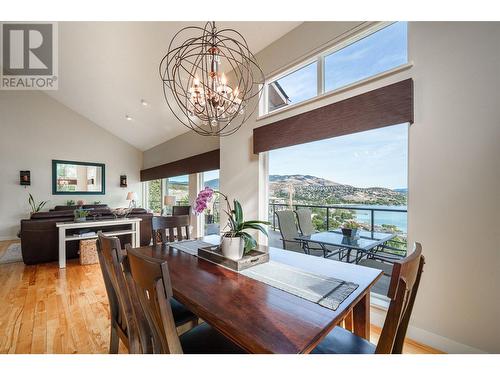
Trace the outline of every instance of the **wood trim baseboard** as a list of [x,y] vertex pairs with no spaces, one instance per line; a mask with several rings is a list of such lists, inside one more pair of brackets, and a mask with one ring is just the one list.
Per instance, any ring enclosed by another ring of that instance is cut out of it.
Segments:
[[[451,339],[409,324],[407,334],[405,340],[409,340],[445,353],[456,354],[485,354],[486,352],[474,347],[455,341]],[[383,327],[386,313],[385,309],[382,309],[375,306],[371,305],[371,322],[372,326]]]

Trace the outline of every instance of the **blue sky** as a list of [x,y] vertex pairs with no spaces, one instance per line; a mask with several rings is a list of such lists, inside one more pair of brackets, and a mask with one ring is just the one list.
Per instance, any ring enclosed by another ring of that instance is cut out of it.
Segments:
[[407,188],[407,174],[408,124],[402,124],[393,126],[353,134],[270,151],[269,156],[269,174],[290,175],[295,174],[312,175],[341,183],[360,187]]
[[189,175],[184,175],[180,176],[170,177],[167,179],[171,182],[176,182],[187,183],[189,179]]
[[204,172],[203,177],[204,181],[210,181],[208,180],[218,179],[219,177],[219,170],[211,170],[213,171],[208,171]]
[[[325,90],[329,91],[377,74],[408,62],[407,41],[407,22],[396,22],[344,48],[333,53],[325,58]],[[317,95],[316,83],[317,79],[317,63],[314,62],[278,80],[278,82],[291,100],[291,104],[301,102]]]
[[[359,187],[375,186],[393,188],[407,188],[407,125],[403,124],[287,148],[270,152],[270,174],[308,174]],[[407,63],[407,22],[397,22],[346,47],[333,53],[325,58],[325,90],[329,91]],[[305,67],[278,80],[293,104],[316,96],[316,62]]]

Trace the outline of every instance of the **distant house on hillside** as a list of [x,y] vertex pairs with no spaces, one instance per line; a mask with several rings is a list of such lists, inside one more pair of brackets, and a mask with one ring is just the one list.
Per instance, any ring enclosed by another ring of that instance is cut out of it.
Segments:
[[272,111],[288,105],[292,102],[280,84],[276,81],[275,81],[269,85],[268,93],[269,111]]

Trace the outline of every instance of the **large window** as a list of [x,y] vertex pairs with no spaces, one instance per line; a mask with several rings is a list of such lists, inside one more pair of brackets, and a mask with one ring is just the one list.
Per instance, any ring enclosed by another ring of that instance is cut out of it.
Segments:
[[[397,238],[390,244],[395,252],[404,254],[406,247],[407,219],[408,124],[402,124],[269,151],[269,220],[277,227],[275,211],[285,209],[307,207],[312,211],[312,223],[317,231],[336,230],[347,220],[355,220],[366,230],[395,233]],[[270,239],[278,239],[272,245],[280,247],[279,234],[271,232]]]
[[170,196],[174,196],[177,205],[189,205],[189,175],[184,175],[180,176],[170,177],[164,180],[165,188],[165,195]]
[[172,207],[165,207],[165,197],[169,196],[172,197],[175,205],[189,205],[189,175],[184,175],[169,178],[152,180],[145,183],[146,195],[146,207],[154,213],[157,214],[171,214]]
[[388,26],[325,57],[324,67],[325,75],[325,91],[331,91],[352,83],[372,76],[403,64],[407,63],[407,22],[398,22]]
[[378,25],[363,35],[354,37],[348,43],[337,46],[316,56],[313,61],[309,60],[291,71],[270,79],[269,83],[265,87],[265,104],[261,108],[261,115],[295,104],[299,103],[330,91],[335,90],[400,66],[408,62],[407,39],[407,22],[397,22]]
[[[210,203],[204,215],[204,235],[220,234],[220,201],[219,196],[220,195],[216,194]],[[212,171],[207,171],[202,173],[202,188],[206,187],[210,187],[214,190],[219,190],[219,170],[214,170]]]

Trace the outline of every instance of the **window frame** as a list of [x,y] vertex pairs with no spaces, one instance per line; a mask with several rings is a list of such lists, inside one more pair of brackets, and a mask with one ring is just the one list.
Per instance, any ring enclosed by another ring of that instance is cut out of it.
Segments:
[[[197,173],[198,185],[198,193],[205,188],[205,173],[208,172],[217,171],[218,173],[219,185],[220,183],[220,168],[216,169]],[[206,235],[205,212],[204,212],[199,215],[200,221],[198,232],[200,236],[204,236]],[[212,199],[216,199],[215,195]],[[219,198],[219,205],[220,203],[220,196]],[[219,223],[219,229],[220,227],[220,221]],[[219,209],[220,211],[220,206]]]
[[265,111],[265,114],[272,113],[284,108],[288,108],[292,106],[314,98],[321,94],[317,88],[316,95],[308,99],[303,100],[303,101],[277,108],[273,110],[270,110],[269,100],[269,86],[273,83],[306,67],[311,64],[316,63],[317,65],[317,79],[316,85],[318,88],[318,83],[320,79],[320,66],[321,62],[319,60],[317,56],[306,60],[297,65],[294,65],[292,68],[288,69],[280,74],[275,76],[271,79],[266,81],[264,85],[264,90],[265,92],[263,96],[265,100],[263,107]]
[[[334,44],[306,59],[278,73],[266,78],[261,99],[261,104],[259,107],[259,118],[284,111],[301,105],[313,101],[326,95],[330,95],[344,90],[349,87],[354,86],[366,81],[370,81],[376,77],[382,77],[405,68],[413,66],[409,60],[409,53],[406,63],[395,66],[389,69],[363,79],[355,81],[335,89],[327,91],[325,89],[326,85],[325,80],[325,58],[330,55],[363,39],[389,26],[398,22],[408,22],[406,21],[389,21],[385,22],[379,22],[360,31],[355,33],[340,42]],[[317,62],[317,95],[305,100],[275,109],[271,111],[269,109],[268,95],[269,85],[274,82],[305,67],[313,62]]]

